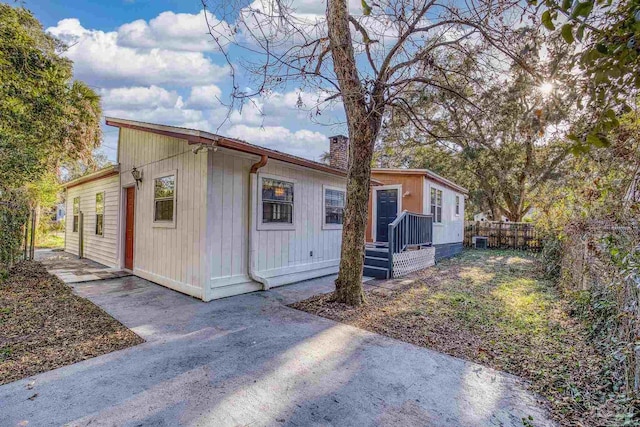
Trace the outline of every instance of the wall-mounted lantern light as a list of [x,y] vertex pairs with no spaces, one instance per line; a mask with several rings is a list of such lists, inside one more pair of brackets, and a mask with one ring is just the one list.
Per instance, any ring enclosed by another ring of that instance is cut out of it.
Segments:
[[143,177],[143,173],[141,170],[137,170],[136,167],[133,167],[133,169],[131,171],[132,176],[136,183],[136,188],[138,188],[140,182],[141,184]]

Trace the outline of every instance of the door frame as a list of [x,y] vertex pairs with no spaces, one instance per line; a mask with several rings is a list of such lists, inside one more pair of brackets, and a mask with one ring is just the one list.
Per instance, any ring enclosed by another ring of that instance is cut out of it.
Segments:
[[372,238],[373,242],[377,242],[377,191],[382,190],[388,190],[393,189],[397,190],[398,195],[397,198],[397,216],[401,215],[402,209],[402,199],[403,195],[402,188],[402,184],[394,184],[392,185],[388,185],[376,186],[372,187],[373,191],[372,198]]
[[[120,269],[127,270],[125,271],[134,272],[125,267],[126,247],[126,223],[127,191],[130,187],[134,189],[134,197],[136,201],[134,208],[134,221],[137,213],[137,204],[138,192],[136,187],[133,183],[129,185],[125,185],[121,187],[121,193],[120,218],[121,218],[120,225]],[[134,244],[135,242],[135,237],[136,229],[134,226]],[[135,263],[134,266],[135,269]]]

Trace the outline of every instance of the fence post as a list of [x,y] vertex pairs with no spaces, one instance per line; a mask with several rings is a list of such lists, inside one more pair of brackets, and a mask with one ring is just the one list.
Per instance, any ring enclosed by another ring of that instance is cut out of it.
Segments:
[[32,260],[34,259],[35,245],[35,237],[36,229],[35,231],[36,220],[35,209],[32,209],[31,214],[31,226],[30,247],[30,259]]
[[28,259],[27,246],[28,248],[28,242],[29,220],[29,216],[27,215],[26,221],[24,225],[24,242],[23,259],[26,260]]

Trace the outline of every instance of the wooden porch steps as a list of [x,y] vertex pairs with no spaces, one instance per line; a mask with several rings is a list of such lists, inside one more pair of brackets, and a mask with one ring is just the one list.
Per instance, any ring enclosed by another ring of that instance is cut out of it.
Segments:
[[363,275],[373,277],[379,279],[386,279],[390,278],[389,263],[389,253],[387,248],[376,246],[378,245],[367,245],[365,248],[365,255]]

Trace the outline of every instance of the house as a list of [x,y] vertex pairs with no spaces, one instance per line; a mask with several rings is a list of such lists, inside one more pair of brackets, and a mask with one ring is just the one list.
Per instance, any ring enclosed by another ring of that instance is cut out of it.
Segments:
[[[491,218],[493,218],[493,214],[489,211],[485,211],[474,214],[473,220],[476,222],[490,222],[495,221]],[[538,212],[535,207],[530,207],[522,218],[522,222],[530,222],[535,219]],[[511,222],[509,218],[504,215],[500,215],[500,220],[498,221],[505,222]]]
[[[371,176],[376,185],[371,186],[369,201],[366,239],[365,274],[381,278],[394,277],[432,265],[437,260],[460,253],[463,248],[465,199],[468,193],[466,189],[447,179],[427,169],[409,169],[373,168]],[[338,135],[330,138],[329,165],[345,169],[348,162],[349,144],[347,137]],[[397,236],[389,235],[395,229]],[[398,238],[403,240],[398,247]],[[413,248],[419,251],[407,250]]]
[[[492,215],[490,211],[484,211],[486,212],[481,212],[474,214],[474,221],[477,222],[492,221]],[[509,220],[506,216],[502,215],[501,216],[501,221],[504,222],[509,222]]]
[[[341,247],[343,215],[346,199],[346,167],[348,159],[348,138],[340,136],[330,138],[331,165],[327,165],[207,132],[107,117],[107,125],[119,128],[117,164],[65,183],[67,207],[65,250],[116,269],[125,269],[138,276],[205,301],[273,287],[337,273]],[[451,182],[426,170],[406,170],[374,169],[369,236],[366,260],[379,265],[365,267],[365,272],[380,277],[394,277],[432,264],[434,259],[461,251],[465,190]],[[384,237],[384,230],[392,230],[390,236]]]
[[66,183],[67,213],[65,250],[114,268],[129,270],[138,276],[206,301],[336,273],[338,269],[341,241],[342,214],[346,197],[346,175],[344,170],[211,133],[175,127],[107,117],[107,125],[119,128],[117,164]]
[[66,213],[66,207],[65,203],[58,203],[55,208],[55,222],[59,222],[65,219]]

